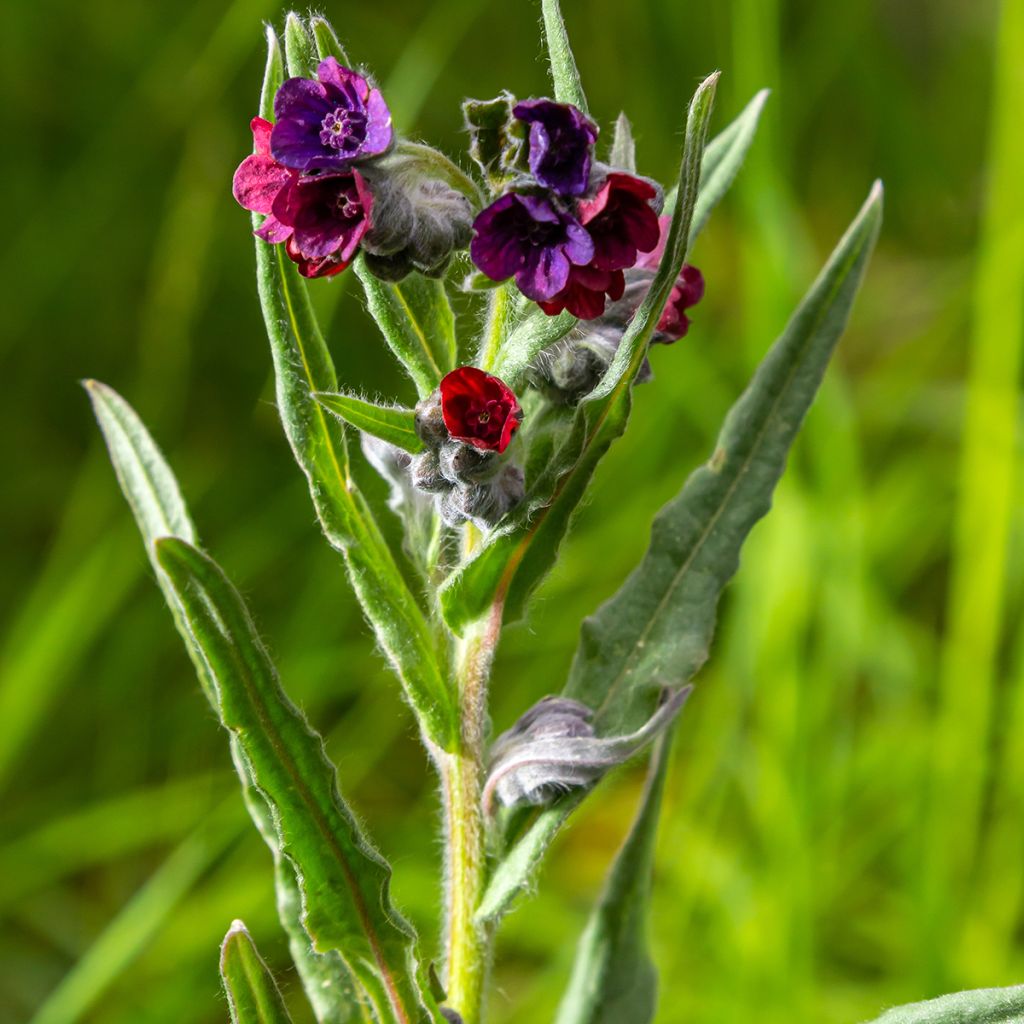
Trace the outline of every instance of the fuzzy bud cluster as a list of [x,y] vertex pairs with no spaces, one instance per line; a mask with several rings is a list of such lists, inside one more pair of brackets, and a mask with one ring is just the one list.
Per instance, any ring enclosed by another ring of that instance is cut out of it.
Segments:
[[514,393],[501,380],[474,367],[461,367],[446,375],[438,389],[416,406],[416,430],[426,449],[412,458],[409,471],[414,488],[436,496],[438,511],[448,525],[455,526],[469,520],[484,528],[491,527],[523,498],[524,478],[520,467],[502,457],[522,419],[522,411]]

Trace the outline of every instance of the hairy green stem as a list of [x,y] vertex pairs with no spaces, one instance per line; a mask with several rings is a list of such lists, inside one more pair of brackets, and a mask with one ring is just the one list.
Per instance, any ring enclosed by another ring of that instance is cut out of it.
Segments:
[[501,628],[502,606],[498,603],[456,643],[454,665],[461,720],[461,740],[458,751],[439,754],[445,809],[446,895],[446,970],[447,1004],[460,1013],[465,1024],[480,1024],[489,953],[489,935],[474,919],[486,882],[485,828],[481,801],[484,778],[484,736],[487,712],[487,683]]

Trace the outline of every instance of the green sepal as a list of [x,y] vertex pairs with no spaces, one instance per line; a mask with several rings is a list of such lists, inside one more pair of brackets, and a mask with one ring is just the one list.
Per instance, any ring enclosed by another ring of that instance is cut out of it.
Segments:
[[219,719],[237,741],[237,749],[257,790],[270,806],[282,853],[294,864],[302,895],[303,921],[318,954],[337,950],[362,986],[381,1021],[409,1023],[433,1019],[419,986],[414,931],[389,900],[391,867],[371,845],[338,792],[336,772],[326,755],[322,739],[286,695],[240,595],[213,560],[176,537],[156,541],[156,557],[183,608],[189,635],[214,681]]
[[541,0],[542,17],[550,71],[554,89],[555,97],[559,102],[572,104],[585,114],[590,113],[574,56],[570,44],[558,0]]
[[455,343],[454,318],[443,281],[426,278],[414,272],[397,284],[385,282],[372,275],[361,257],[354,262],[355,271],[364,288],[368,308],[392,351],[415,384],[419,397],[426,397],[436,388],[442,377],[454,367],[456,350]]
[[280,992],[267,966],[260,956],[250,935],[242,921],[235,920],[223,940],[220,953],[220,974],[228,1001],[232,1024],[292,1024]]
[[632,383],[646,356],[648,345],[685,258],[690,224],[698,187],[701,157],[718,77],[717,72],[700,85],[689,106],[680,176],[680,202],[670,224],[664,255],[648,292],[624,335],[614,358],[596,388],[577,407],[572,426],[548,467],[531,487],[523,502],[493,530],[475,556],[451,573],[440,591],[442,612],[450,627],[459,634],[495,601],[503,601],[510,620],[521,617],[534,590],[550,568],[597,465],[614,440],[623,433],[629,417]]
[[[277,409],[296,461],[307,478],[313,503],[327,540],[343,555],[354,590],[427,738],[447,750],[455,744],[458,726],[453,701],[441,669],[431,627],[399,569],[376,520],[351,474],[344,425],[317,402],[314,392],[338,392],[337,374],[311,305],[306,283],[281,247],[255,240],[258,289],[275,371]],[[268,58],[262,97],[264,110],[283,74],[280,51],[273,33],[268,32]],[[437,301],[432,304],[431,336],[455,336],[450,310]]]
[[526,123],[516,118],[512,112],[517,100],[510,92],[504,90],[499,96],[489,100],[465,99],[462,104],[465,125],[470,137],[469,153],[484,175],[493,190],[498,191],[516,176],[529,174],[528,157],[528,133]]
[[654,1017],[657,995],[657,972],[648,950],[647,925],[657,827],[668,768],[671,736],[666,734],[655,743],[639,813],[612,866],[604,888],[579,941],[570,980],[555,1019],[555,1024],[650,1024]]
[[[632,132],[631,123],[624,112],[620,112],[615,124],[611,148],[609,154],[609,163],[613,168],[622,169],[632,174],[636,174],[636,165],[635,144]],[[702,169],[702,180],[706,172]]]
[[843,330],[878,234],[882,213],[882,189],[878,183],[786,327],[727,416],[710,460],[692,474],[680,492],[655,518],[648,552],[620,589],[585,623],[564,693],[595,709],[594,724],[599,734],[618,734],[638,727],[651,713],[663,688],[683,686],[708,658],[720,594],[738,565],[741,546],[755,523],[768,511],[775,486],[784,471],[788,453],[816,393],[832,353]]
[[1020,1024],[1024,1019],[1024,985],[1007,987],[971,990],[948,995],[891,1009],[874,1020],[871,1024]]
[[320,404],[345,422],[358,429],[413,454],[423,450],[424,446],[415,429],[415,411],[407,408],[385,406],[370,402],[352,395],[341,393],[334,394],[318,392],[314,396]]
[[344,67],[351,68],[351,64],[344,48],[340,42],[333,28],[326,18],[316,15],[311,18],[309,25],[314,39],[317,55],[320,60],[333,56]]
[[294,12],[289,12],[286,17],[284,33],[285,55],[285,63],[289,76],[315,79],[319,60],[317,47],[313,37],[300,16]]

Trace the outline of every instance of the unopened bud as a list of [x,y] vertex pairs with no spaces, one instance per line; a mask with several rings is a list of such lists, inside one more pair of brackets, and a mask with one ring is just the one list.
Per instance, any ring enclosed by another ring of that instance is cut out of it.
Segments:
[[453,484],[475,484],[486,480],[493,475],[497,467],[496,457],[492,451],[479,449],[459,441],[448,440],[440,449],[438,454],[440,473]]
[[436,450],[449,439],[450,435],[444,423],[442,409],[440,389],[435,389],[432,393],[420,401],[415,408],[415,428],[418,436],[428,447]]
[[417,489],[430,493],[440,493],[449,489],[452,485],[441,474],[436,451],[428,450],[413,456],[410,466],[410,473],[413,484]]

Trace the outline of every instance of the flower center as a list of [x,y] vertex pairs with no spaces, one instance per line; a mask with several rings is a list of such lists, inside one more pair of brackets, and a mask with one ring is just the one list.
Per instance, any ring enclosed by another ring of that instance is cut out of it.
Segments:
[[352,219],[358,217],[363,209],[357,197],[353,197],[347,189],[338,193],[334,203],[334,208],[336,215],[342,219]]
[[364,112],[343,107],[338,107],[324,118],[321,124],[320,139],[322,144],[345,153],[356,153],[365,140],[367,121],[367,117]]

